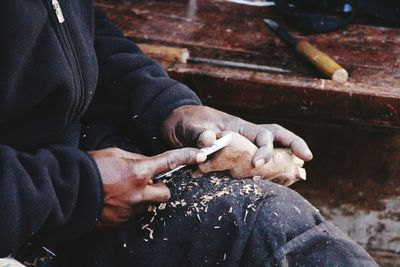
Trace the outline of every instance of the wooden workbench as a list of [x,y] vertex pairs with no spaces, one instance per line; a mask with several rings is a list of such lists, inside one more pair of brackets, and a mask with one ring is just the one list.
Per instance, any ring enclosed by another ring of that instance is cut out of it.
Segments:
[[[363,24],[353,24],[342,30],[326,34],[303,36],[269,8],[252,7],[221,1],[206,0],[198,1],[195,9],[191,9],[188,1],[137,0],[133,1],[99,0],[98,4],[106,10],[113,21],[120,26],[126,35],[137,42],[188,48],[192,56],[220,59],[272,66],[287,69],[291,73],[258,72],[234,68],[226,68],[200,64],[180,64],[172,62],[163,62],[171,76],[187,84],[198,93],[204,103],[258,121],[273,117],[298,119],[321,122],[351,122],[376,125],[400,126],[400,29],[381,27]],[[276,19],[296,36],[308,40],[322,50],[329,54],[349,71],[350,77],[349,82],[343,83],[327,80],[297,56],[292,48],[282,41],[264,25],[261,19],[266,17]]]
[[[389,25],[377,26],[379,21],[359,20],[344,29],[332,33],[306,36],[300,34],[269,8],[257,8],[219,1],[200,0],[196,9],[190,9],[188,3],[195,1],[129,0],[98,0],[98,5],[105,9],[112,21],[119,25],[128,37],[139,43],[143,43],[188,48],[192,56],[211,58],[271,66],[289,70],[291,73],[258,72],[234,68],[227,68],[201,64],[183,64],[175,62],[162,62],[171,76],[185,83],[195,90],[205,104],[213,106],[256,122],[280,122],[306,139],[316,158],[306,166],[308,182],[296,184],[294,188],[319,208],[324,215],[372,253],[382,266],[400,266],[400,240],[398,236],[400,229],[400,137],[398,129],[400,122],[400,30]],[[293,49],[283,42],[265,26],[261,20],[264,16],[277,20],[297,37],[306,39],[329,54],[350,72],[349,82],[343,84],[325,79],[296,55]],[[371,128],[363,125],[385,126]]]

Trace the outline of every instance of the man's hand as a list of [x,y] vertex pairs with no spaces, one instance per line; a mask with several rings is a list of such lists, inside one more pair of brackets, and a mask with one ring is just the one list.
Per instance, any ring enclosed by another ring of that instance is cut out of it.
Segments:
[[274,142],[277,142],[286,147],[290,148],[293,154],[306,161],[312,160],[313,155],[304,140],[298,136],[284,128],[276,124],[258,125],[251,123],[239,118],[206,106],[194,106],[188,105],[176,108],[163,123],[161,130],[163,137],[168,143],[174,147],[193,146],[203,147],[210,146],[216,139],[216,135],[223,131],[231,131],[239,133],[259,147],[252,160],[252,164],[256,167],[260,167],[270,160]]
[[218,171],[229,171],[229,172],[233,178],[240,179],[252,177],[257,177],[268,180],[283,185],[288,186],[299,180],[306,180],[306,171],[302,168],[304,161],[291,153],[290,149],[275,148],[272,152],[272,159],[262,166],[257,168],[253,166],[251,162],[254,155],[258,149],[256,145],[255,145],[246,138],[236,133],[226,132],[220,133],[223,135],[230,133],[232,134],[232,141],[228,146],[217,152],[213,155],[211,159],[199,165],[197,171],[192,175],[196,177],[202,176],[206,173]]
[[206,161],[206,155],[198,149],[192,148],[186,148],[174,150],[152,157],[148,157],[138,154],[128,152],[115,148],[110,148],[101,150],[89,152],[89,154],[96,162],[102,178],[104,194],[104,205],[101,220],[98,225],[100,227],[106,227],[118,225],[128,220],[131,216],[139,213],[144,209],[146,204],[151,203],[164,202],[168,200],[170,196],[170,191],[164,183],[159,182],[153,185],[151,179],[156,175],[170,170],[180,165],[200,163]]

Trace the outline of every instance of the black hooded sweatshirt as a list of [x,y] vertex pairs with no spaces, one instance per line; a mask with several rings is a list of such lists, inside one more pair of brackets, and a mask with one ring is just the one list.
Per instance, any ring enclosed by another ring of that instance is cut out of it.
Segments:
[[0,220],[0,257],[15,253],[27,240],[53,245],[70,241],[93,229],[102,209],[103,200],[101,179],[95,162],[84,152],[79,149],[82,116],[117,125],[130,125],[147,137],[157,136],[161,121],[175,108],[183,105],[200,103],[195,94],[183,85],[169,78],[163,69],[154,61],[144,56],[134,43],[124,38],[120,31],[108,21],[101,10],[95,10],[93,0],[49,0],[1,0],[0,5]]

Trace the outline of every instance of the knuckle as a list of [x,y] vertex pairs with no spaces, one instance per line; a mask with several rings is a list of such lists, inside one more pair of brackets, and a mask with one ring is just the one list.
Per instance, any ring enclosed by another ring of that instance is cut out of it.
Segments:
[[113,156],[113,149],[111,148],[105,148],[107,149],[102,150],[102,154],[105,156]]
[[258,134],[257,139],[259,138],[264,141],[269,143],[273,143],[272,142],[274,138],[273,134],[270,130],[263,128],[261,128],[260,132]]
[[269,130],[264,128],[261,130],[261,134],[265,136],[267,138],[272,139],[273,137],[273,133]]
[[132,176],[134,180],[139,182],[142,181],[146,180],[148,173],[145,167],[144,169],[143,166],[132,165],[131,170]]
[[136,192],[132,194],[131,200],[131,204],[135,204],[142,203],[144,201],[144,197],[143,192]]
[[185,149],[182,154],[182,160],[187,161],[185,162],[189,162],[192,161],[195,157],[195,153],[196,155],[195,149],[189,148],[190,149]]
[[277,124],[273,123],[275,124],[270,124],[268,128],[269,128],[269,129],[272,134],[275,134],[284,130],[285,130],[285,128],[278,124]]
[[168,168],[172,170],[173,169],[177,167],[177,159],[176,155],[175,155],[171,153],[166,157],[166,164]]
[[294,145],[300,145],[305,144],[304,138],[303,140],[301,137],[300,137],[296,135],[295,134],[292,138],[292,140],[291,144]]
[[272,126],[271,127],[276,130],[281,130],[284,128],[280,125],[275,123],[270,125]]
[[121,154],[121,149],[114,147],[113,148],[109,148],[109,153],[114,156],[117,156]]
[[130,167],[130,171],[133,177],[139,176],[138,175],[138,174],[140,171],[137,165],[136,164],[132,164]]

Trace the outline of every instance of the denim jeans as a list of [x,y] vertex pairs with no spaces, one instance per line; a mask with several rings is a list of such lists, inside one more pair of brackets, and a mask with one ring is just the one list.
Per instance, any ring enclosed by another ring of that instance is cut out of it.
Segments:
[[263,180],[234,180],[224,174],[209,174],[201,178],[192,178],[186,170],[173,176],[168,183],[173,196],[166,205],[160,204],[154,205],[141,217],[133,219],[119,228],[106,231],[95,231],[67,249],[62,257],[63,266],[362,266],[378,266],[367,252],[332,224],[326,221],[314,207],[302,197],[291,189]]

